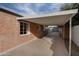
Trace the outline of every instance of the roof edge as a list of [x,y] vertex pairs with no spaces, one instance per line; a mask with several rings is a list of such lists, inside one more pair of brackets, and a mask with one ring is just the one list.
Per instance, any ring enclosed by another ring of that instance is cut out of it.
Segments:
[[73,10],[68,10],[55,12],[47,14],[39,15],[33,15],[21,17],[18,17],[16,18],[20,20],[21,19],[31,19],[36,18],[45,17],[56,16],[69,14],[76,14],[78,11],[78,9],[71,9]]
[[0,8],[0,12],[1,11],[14,15],[19,17],[23,17],[23,16],[16,13],[3,8]]

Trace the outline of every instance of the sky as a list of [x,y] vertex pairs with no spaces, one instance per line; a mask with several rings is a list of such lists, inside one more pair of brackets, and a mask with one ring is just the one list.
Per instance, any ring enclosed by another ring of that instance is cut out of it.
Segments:
[[22,16],[33,15],[46,14],[48,13],[60,11],[60,9],[62,5],[63,4],[51,3],[0,3],[0,8],[3,8],[16,13],[22,15]]

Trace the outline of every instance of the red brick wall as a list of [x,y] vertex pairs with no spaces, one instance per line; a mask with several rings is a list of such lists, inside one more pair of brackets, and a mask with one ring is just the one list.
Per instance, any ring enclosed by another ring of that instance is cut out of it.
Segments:
[[20,35],[20,25],[16,18],[16,16],[3,12],[0,12],[0,52],[2,52],[8,49],[16,46],[25,42],[27,42],[28,38],[28,36],[27,35],[23,36]]
[[17,20],[15,15],[14,17],[14,15],[3,12],[0,12],[0,52],[2,52],[14,47],[15,47],[25,42],[29,42],[27,41],[34,39],[35,37],[40,38],[43,34],[43,32],[42,31],[38,31],[40,30],[38,29],[40,25],[40,27],[43,26],[35,23],[28,22],[30,25],[30,30],[28,30],[32,32],[31,33],[30,35],[25,35],[21,36],[20,33],[20,24],[18,20]]
[[64,25],[62,28],[63,32],[63,39],[69,40],[69,27],[68,27]]
[[27,22],[30,23],[30,34],[31,32],[30,38],[39,38],[43,37],[43,33],[44,34],[42,29],[40,28],[44,25],[36,24],[38,23]]
[[65,34],[65,39],[69,40],[69,27],[65,26],[64,32],[65,30],[64,36]]

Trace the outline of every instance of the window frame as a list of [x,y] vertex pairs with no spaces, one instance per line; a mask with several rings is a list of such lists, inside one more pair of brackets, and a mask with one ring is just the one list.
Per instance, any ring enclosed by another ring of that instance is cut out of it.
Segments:
[[[20,34],[21,36],[26,35],[30,34],[29,33],[30,27],[29,28],[30,24],[29,23],[24,21],[20,21],[19,24],[20,22]],[[21,35],[21,23],[23,23],[23,24],[22,27],[23,25],[22,31],[23,29],[23,33]],[[24,23],[26,23],[26,33],[24,33],[25,31],[24,32],[25,26],[24,28]]]

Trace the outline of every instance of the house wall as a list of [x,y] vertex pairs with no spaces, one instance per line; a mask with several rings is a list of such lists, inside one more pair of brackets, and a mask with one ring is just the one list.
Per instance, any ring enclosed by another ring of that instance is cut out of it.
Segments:
[[69,27],[65,27],[64,30],[65,31],[64,34],[64,38],[67,40],[69,40]]
[[30,22],[30,27],[31,37],[34,38],[40,38],[44,36],[43,28],[42,27],[43,25],[38,24]]
[[69,40],[69,23],[67,23],[62,26],[62,27],[63,39],[68,40]]
[[67,22],[63,27],[63,37],[65,45],[69,53],[69,26]]
[[21,36],[20,33],[20,25],[16,18],[17,17],[13,15],[5,12],[1,12],[0,10],[0,52],[2,52],[14,47],[25,42],[28,42],[26,41],[30,39],[28,39],[29,35]]
[[28,42],[29,40],[33,40],[33,39],[42,37],[43,35],[43,33],[40,29],[42,25],[40,25],[35,23],[29,22],[25,22],[29,24],[30,29],[27,31],[31,33],[27,35],[20,35],[20,21],[19,21],[15,18],[17,17],[13,15],[5,12],[1,12],[0,10],[0,53],[3,52],[4,52],[10,49],[11,48],[13,48],[19,46],[21,44]]

